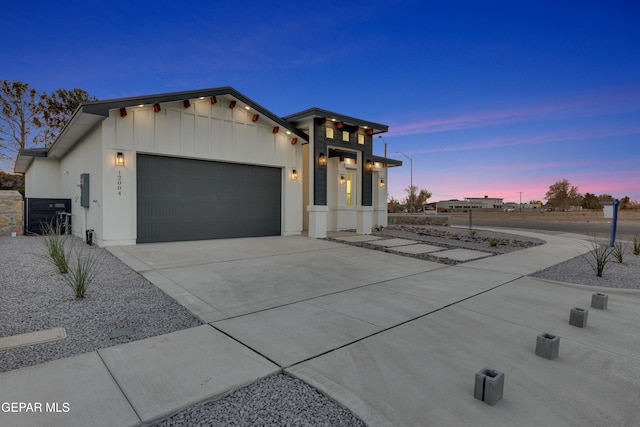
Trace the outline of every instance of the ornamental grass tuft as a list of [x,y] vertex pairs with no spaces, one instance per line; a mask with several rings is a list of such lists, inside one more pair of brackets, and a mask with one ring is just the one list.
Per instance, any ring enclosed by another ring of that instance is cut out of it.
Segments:
[[74,250],[74,257],[69,269],[69,273],[63,276],[64,281],[71,287],[74,292],[76,299],[83,299],[89,286],[99,272],[102,262],[97,249],[90,249],[86,250],[76,247]]
[[62,233],[60,224],[47,223],[42,225],[42,229],[44,233],[42,236],[45,252],[46,253],[40,256],[53,265],[62,274],[66,274],[69,270],[68,261],[72,250],[71,246],[67,244],[68,235]]

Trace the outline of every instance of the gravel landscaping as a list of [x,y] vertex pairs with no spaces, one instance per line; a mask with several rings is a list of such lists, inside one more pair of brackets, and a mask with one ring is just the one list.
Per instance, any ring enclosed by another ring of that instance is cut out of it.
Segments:
[[[200,325],[200,320],[154,285],[124,264],[104,249],[88,246],[75,238],[75,243],[87,251],[97,251],[101,262],[99,273],[89,287],[85,300],[76,300],[72,289],[64,282],[56,269],[39,255],[45,252],[40,237],[0,237],[0,291],[2,298],[0,317],[0,336],[9,336],[58,327],[65,328],[67,337],[59,341],[43,344],[0,350],[0,372],[16,369],[91,351]],[[110,338],[113,330],[133,326],[133,333],[116,338]]]
[[268,426],[272,425],[285,426],[342,426],[365,427],[364,423],[347,410],[341,407],[304,382],[282,374],[277,374],[256,382],[235,392],[220,400],[198,404],[181,411],[176,414],[153,425],[157,427],[182,426],[186,427],[199,426]]
[[[535,273],[530,276],[533,277],[569,283],[612,288],[635,289],[640,289],[640,256],[634,254],[630,244],[623,257],[623,263],[619,263],[616,259],[610,259],[605,268],[602,277],[597,276],[592,266],[596,263],[593,253],[578,256],[567,261]],[[584,242],[590,249],[592,244]]]
[[[0,337],[59,327],[66,328],[67,338],[55,342],[0,351],[0,373],[11,370],[200,325],[200,321],[186,309],[105,250],[84,245],[79,239],[75,242],[86,250],[96,252],[101,258],[100,272],[89,288],[85,300],[76,300],[72,291],[62,280],[55,268],[39,255],[44,253],[41,238],[37,237],[0,238],[0,290],[2,297],[0,316]],[[254,383],[216,401],[197,404],[155,424],[159,426],[259,425],[360,426],[365,425],[351,413],[303,382],[283,374],[277,374]],[[400,225],[387,228],[375,234],[387,238],[405,238],[448,248],[462,248],[489,252],[496,255],[545,243],[540,240],[504,233],[481,231],[469,235],[469,230],[445,227]],[[611,259],[602,277],[597,277],[588,261],[591,254],[577,257],[531,275],[539,278],[586,285],[640,289],[640,256],[634,256],[629,246],[623,264]],[[133,333],[112,339],[112,331],[133,326]],[[354,245],[392,252],[392,248],[387,249],[361,243]],[[489,240],[500,239],[500,245],[491,247]],[[450,262],[435,258],[436,262]]]

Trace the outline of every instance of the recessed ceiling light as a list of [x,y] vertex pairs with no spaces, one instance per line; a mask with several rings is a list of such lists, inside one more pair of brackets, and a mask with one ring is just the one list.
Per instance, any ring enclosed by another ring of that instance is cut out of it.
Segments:
[[330,120],[334,122],[337,120],[334,118],[333,118]]
[[245,109],[250,110],[250,107],[249,106],[245,106]]
[[138,107],[144,107],[144,104],[139,104]]
[[292,133],[289,131],[286,132],[288,135]]
[[206,99],[204,98],[206,97],[202,96],[198,98],[201,100]]
[[364,129],[368,129],[368,126],[363,126]]

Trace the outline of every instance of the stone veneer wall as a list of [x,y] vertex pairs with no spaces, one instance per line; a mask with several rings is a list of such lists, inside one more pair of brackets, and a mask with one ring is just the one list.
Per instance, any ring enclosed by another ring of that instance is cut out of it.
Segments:
[[23,222],[24,202],[21,194],[17,191],[2,190],[0,193],[0,237],[5,236],[11,236],[13,232],[17,235],[23,235]]

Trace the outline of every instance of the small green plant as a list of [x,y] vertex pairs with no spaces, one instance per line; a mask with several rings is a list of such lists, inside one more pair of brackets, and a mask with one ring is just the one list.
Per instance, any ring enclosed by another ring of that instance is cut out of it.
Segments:
[[83,299],[89,286],[100,270],[101,262],[98,251],[94,249],[90,249],[86,251],[76,248],[74,251],[74,261],[70,267],[69,273],[63,276],[64,281],[73,289],[76,299]]
[[477,234],[478,230],[474,229],[469,229],[468,234],[471,237],[475,237]]
[[491,238],[489,241],[490,246],[493,247],[497,247],[499,245],[500,241],[498,238]]
[[627,250],[628,244],[629,243],[623,243],[619,241],[616,241],[614,245],[615,246],[611,248],[612,254],[612,255],[616,260],[619,263],[624,263],[624,258]]
[[589,253],[591,257],[585,256],[585,258],[592,268],[598,277],[602,277],[607,265],[610,261],[612,257],[613,253],[613,248],[610,248],[608,245],[599,243],[594,237],[591,250]]
[[69,270],[68,260],[71,253],[71,247],[67,243],[68,235],[61,233],[61,227],[59,223],[53,224],[48,223],[41,226],[44,233],[42,237],[46,253],[42,257],[52,264],[61,274],[66,274]]
[[379,232],[383,230],[384,228],[384,226],[382,225],[376,225],[375,224],[374,229]]
[[640,255],[640,235],[635,235],[633,239],[633,254],[636,255]]

